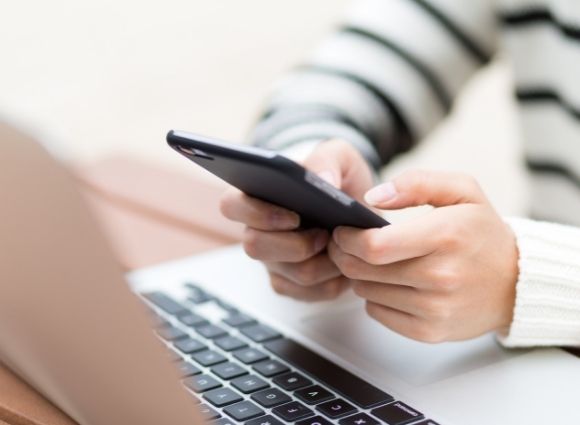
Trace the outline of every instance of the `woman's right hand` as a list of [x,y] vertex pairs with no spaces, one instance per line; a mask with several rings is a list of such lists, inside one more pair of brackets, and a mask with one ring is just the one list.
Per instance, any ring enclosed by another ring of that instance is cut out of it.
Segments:
[[[246,252],[250,257],[262,261],[267,267],[273,289],[278,293],[297,299],[307,301],[322,301],[336,298],[350,286],[350,280],[344,277],[327,255],[326,248],[331,235],[324,229],[300,229],[300,217],[293,212],[246,195],[236,189],[229,189],[221,200],[221,211],[227,218],[246,224],[243,244]],[[304,163],[305,167],[361,202],[364,193],[372,186],[372,174],[367,163],[357,150],[347,142],[336,140],[320,143]]]

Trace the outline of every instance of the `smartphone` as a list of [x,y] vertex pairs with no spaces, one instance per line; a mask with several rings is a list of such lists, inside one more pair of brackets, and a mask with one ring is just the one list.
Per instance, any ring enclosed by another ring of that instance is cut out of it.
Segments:
[[223,180],[236,187],[248,195],[285,208],[299,214],[302,228],[316,227],[331,230],[338,226],[348,226],[360,228],[377,228],[389,225],[387,221],[349,196],[305,168],[276,152],[249,146],[242,146],[187,132],[172,130],[167,135],[167,142],[176,151]]

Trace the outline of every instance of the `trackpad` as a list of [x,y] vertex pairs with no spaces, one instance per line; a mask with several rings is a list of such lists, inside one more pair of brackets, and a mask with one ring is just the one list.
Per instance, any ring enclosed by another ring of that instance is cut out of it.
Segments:
[[329,311],[304,318],[302,323],[311,332],[317,335],[316,339],[338,354],[344,353],[347,358],[355,358],[363,364],[370,362],[373,370],[379,370],[388,375],[393,375],[413,386],[424,386],[502,361],[521,354],[526,351],[508,351],[501,348],[491,334],[468,341],[438,344],[434,345],[417,342],[401,336],[389,330],[367,316],[361,303],[343,306],[340,310]]

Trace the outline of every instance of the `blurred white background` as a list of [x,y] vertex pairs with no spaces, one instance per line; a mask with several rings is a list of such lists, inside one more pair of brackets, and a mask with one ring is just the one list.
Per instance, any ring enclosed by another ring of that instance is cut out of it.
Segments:
[[[157,162],[187,172],[191,166],[164,146],[164,134],[171,128],[189,130],[241,142],[250,128],[273,82],[287,69],[300,63],[317,42],[336,24],[348,3],[344,0],[291,1],[245,0],[170,0],[151,2],[131,0],[103,0],[96,2],[57,0],[46,2],[23,0],[4,5],[0,18],[0,117],[18,123],[40,138],[59,143],[68,156],[76,161],[93,161],[108,155],[120,153]],[[508,67],[500,63],[487,68],[468,85],[452,116],[415,152],[400,159],[386,170],[387,176],[413,166],[466,171],[476,176],[500,211],[505,214],[517,214],[524,210],[526,195],[525,177],[520,162],[517,122],[512,101]]]

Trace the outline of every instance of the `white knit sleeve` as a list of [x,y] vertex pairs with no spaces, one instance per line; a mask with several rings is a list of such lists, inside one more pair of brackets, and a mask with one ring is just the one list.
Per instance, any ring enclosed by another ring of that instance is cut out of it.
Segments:
[[505,220],[514,231],[519,251],[519,275],[516,290],[516,297],[513,320],[509,329],[499,335],[499,340],[505,347],[546,346],[580,346],[580,228],[518,218],[509,218]]

